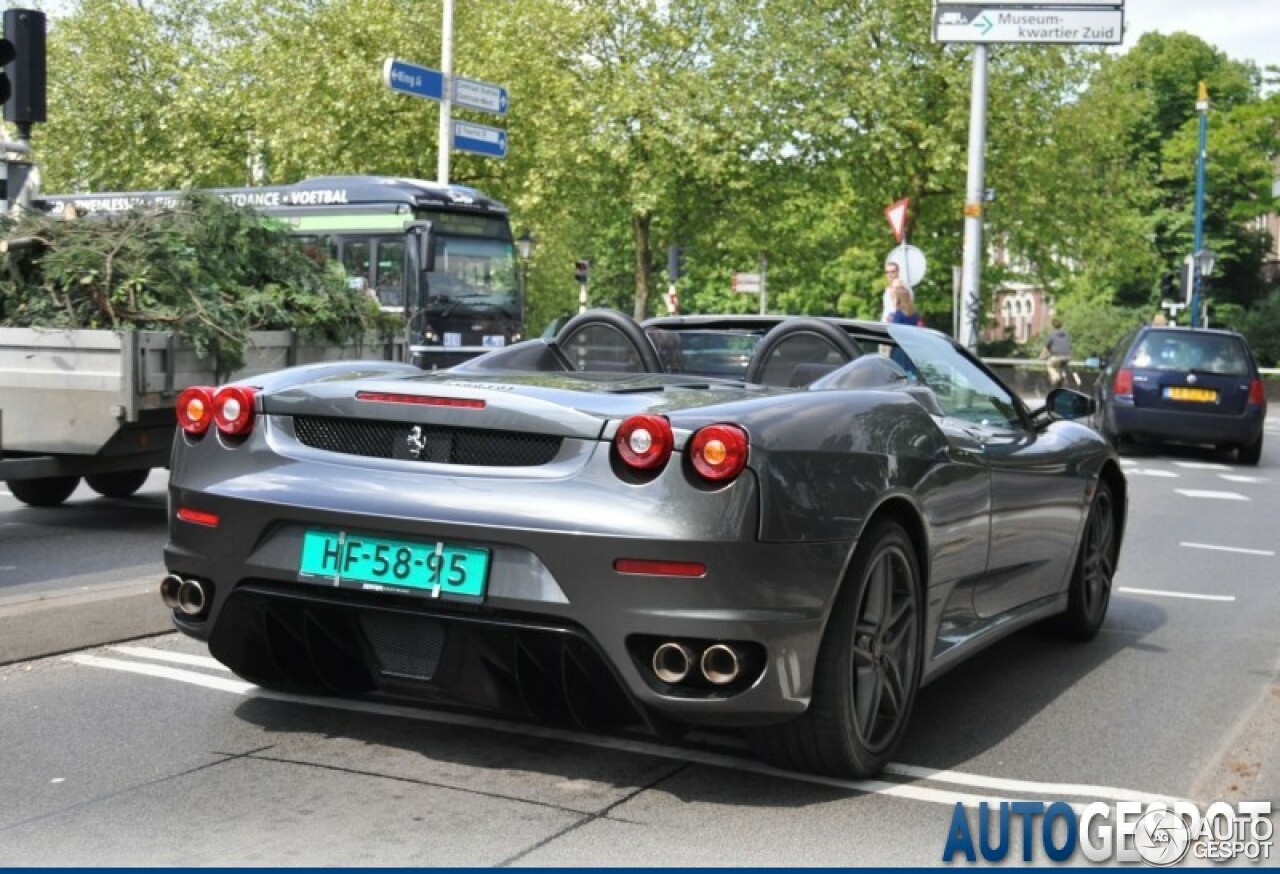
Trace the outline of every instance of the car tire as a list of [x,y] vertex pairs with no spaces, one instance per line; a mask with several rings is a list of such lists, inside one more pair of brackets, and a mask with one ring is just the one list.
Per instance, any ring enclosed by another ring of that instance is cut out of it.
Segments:
[[79,476],[57,476],[18,480],[11,480],[7,482],[8,489],[15,498],[32,507],[51,507],[61,505],[78,487],[80,480]]
[[1109,604],[1117,555],[1116,522],[1117,508],[1112,490],[1104,480],[1099,480],[1088,513],[1069,587],[1067,611],[1055,618],[1055,627],[1066,637],[1086,642],[1096,636],[1103,623]]
[[1237,458],[1240,463],[1246,465],[1255,466],[1260,463],[1263,445],[1263,434],[1259,433],[1258,437],[1251,443],[1242,445],[1237,448]]
[[87,485],[100,495],[113,498],[126,498],[131,496],[139,490],[150,475],[150,468],[128,470],[88,475],[84,478]]
[[849,575],[836,601],[819,651],[810,706],[803,715],[786,723],[752,729],[748,734],[758,755],[779,767],[840,777],[865,778],[882,771],[899,744],[909,720],[921,677],[923,608],[920,574],[914,547],[903,527],[884,519],[864,533]]

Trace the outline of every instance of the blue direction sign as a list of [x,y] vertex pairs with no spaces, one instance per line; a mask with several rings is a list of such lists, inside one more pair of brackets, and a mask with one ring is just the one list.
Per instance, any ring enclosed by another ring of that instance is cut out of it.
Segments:
[[454,76],[454,103],[459,106],[505,116],[508,109],[509,97],[508,90],[504,87],[483,81]]
[[424,67],[394,58],[387,58],[384,63],[383,74],[384,84],[392,90],[421,98],[439,101],[443,100],[445,91],[444,82],[444,74],[440,71]]
[[503,158],[508,154],[507,132],[497,128],[465,122],[455,121],[453,129],[453,145],[456,150],[497,158]]

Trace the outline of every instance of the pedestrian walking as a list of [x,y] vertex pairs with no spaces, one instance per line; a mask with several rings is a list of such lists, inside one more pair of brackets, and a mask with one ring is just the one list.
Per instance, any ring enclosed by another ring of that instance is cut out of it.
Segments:
[[1041,357],[1046,359],[1051,388],[1057,388],[1065,385],[1069,376],[1073,379],[1075,384],[1079,385],[1079,377],[1070,370],[1072,351],[1070,334],[1063,328],[1061,320],[1055,317],[1052,322],[1053,329],[1047,338]]
[[[903,281],[899,280],[893,288],[894,296],[894,309],[887,321],[893,324],[919,327],[924,325],[923,317],[914,307],[913,294]],[[901,367],[910,375],[916,375],[917,369],[905,351],[899,346],[894,346],[890,351],[890,358]]]
[[897,289],[900,285],[913,298],[913,294],[910,288],[900,276],[899,265],[892,261],[885,264],[886,286],[883,295],[880,322],[890,322],[893,314],[897,308],[896,293]]

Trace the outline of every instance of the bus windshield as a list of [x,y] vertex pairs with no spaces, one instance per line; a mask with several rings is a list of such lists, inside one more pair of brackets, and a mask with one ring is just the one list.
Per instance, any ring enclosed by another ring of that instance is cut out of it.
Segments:
[[512,318],[519,318],[519,306],[515,251],[512,242],[498,239],[464,238],[439,234],[434,236],[435,259],[434,270],[427,274],[427,293],[426,310],[429,315],[448,315],[470,313],[501,313]]

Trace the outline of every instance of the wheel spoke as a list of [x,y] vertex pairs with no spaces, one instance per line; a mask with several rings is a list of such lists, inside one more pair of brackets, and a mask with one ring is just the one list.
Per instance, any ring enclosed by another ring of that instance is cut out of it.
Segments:
[[879,718],[879,710],[885,683],[883,672],[879,670],[873,670],[871,677],[872,689],[870,699],[870,705],[863,726],[863,734],[865,741],[872,745],[875,741],[873,734]]
[[863,731],[864,737],[868,737],[865,728],[873,718],[874,706],[877,702],[876,689],[878,678],[878,673],[872,666],[855,670],[854,707],[857,724]]
[[896,660],[886,657],[884,661],[885,671],[885,691],[893,707],[893,717],[895,721],[900,717],[903,711],[903,702],[905,698],[905,686],[903,682],[902,675]]

